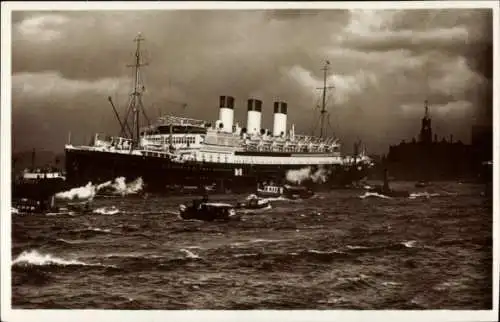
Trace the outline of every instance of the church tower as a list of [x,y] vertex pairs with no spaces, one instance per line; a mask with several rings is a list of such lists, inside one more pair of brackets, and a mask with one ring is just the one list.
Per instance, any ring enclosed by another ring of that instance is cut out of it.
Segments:
[[423,118],[422,117],[422,122],[420,134],[420,142],[425,143],[423,144],[428,144],[432,143],[432,137],[431,118],[429,117],[429,113],[428,100],[425,100],[425,114]]

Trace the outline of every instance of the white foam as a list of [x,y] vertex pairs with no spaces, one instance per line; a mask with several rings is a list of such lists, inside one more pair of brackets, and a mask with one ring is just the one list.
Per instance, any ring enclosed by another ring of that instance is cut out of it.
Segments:
[[410,240],[408,241],[402,242],[403,245],[409,248],[411,248],[415,247],[417,242],[414,240]]
[[93,211],[93,213],[97,214],[106,215],[114,215],[120,213],[120,211],[117,207],[113,206],[109,207],[104,207],[98,208]]
[[365,192],[363,195],[359,196],[362,199],[364,199],[368,197],[376,197],[386,199],[392,199],[391,197],[381,194],[374,192]]
[[91,265],[77,260],[69,260],[61,258],[56,257],[50,254],[42,254],[35,250],[25,251],[20,254],[12,263],[12,265],[27,264],[40,266],[47,265],[60,265],[64,266],[69,265],[82,265],[84,266]]
[[128,184],[125,183],[126,180],[125,177],[118,177],[112,183],[110,182],[107,183],[106,187],[110,187],[115,190],[114,191],[115,194],[119,194],[123,196],[133,194],[135,194],[141,191],[143,187],[143,182],[142,177],[140,177],[132,182]]
[[70,190],[63,192],[57,193],[55,196],[56,198],[61,199],[73,200],[74,199],[91,199],[95,196],[96,192],[96,187],[90,182],[85,186],[79,187],[70,189]]
[[428,198],[438,196],[440,195],[437,193],[419,192],[416,193],[411,193],[409,197],[409,199],[415,199],[419,197],[424,197]]
[[197,259],[201,257],[200,256],[187,249],[180,249],[180,251],[185,253],[187,258]]
[[88,200],[92,200],[99,191],[107,187],[113,188],[113,193],[124,196],[126,195],[135,194],[139,192],[143,189],[143,181],[141,177],[128,184],[125,183],[126,179],[123,177],[119,177],[112,181],[108,181],[97,185],[93,185],[91,181],[85,186],[70,189],[70,190],[58,193],[55,196],[56,198],[61,199],[74,200],[72,199]]

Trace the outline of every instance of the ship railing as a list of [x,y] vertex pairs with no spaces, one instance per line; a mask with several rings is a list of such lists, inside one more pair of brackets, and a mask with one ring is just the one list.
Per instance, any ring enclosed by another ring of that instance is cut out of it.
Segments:
[[298,138],[293,142],[296,144],[308,144],[312,143],[313,144],[319,145],[323,144],[324,145],[336,145],[338,144],[338,140],[333,138],[329,138],[323,139],[324,138],[305,137],[301,137],[303,138]]
[[276,145],[270,144],[257,144],[246,144],[242,145],[244,151],[248,151],[251,152],[256,151],[263,152],[267,151],[276,152],[308,152],[315,153],[319,152],[326,153],[331,153],[335,152],[335,146],[317,145],[311,143],[307,144],[306,143],[300,145],[291,143],[285,145],[285,144]]
[[[191,160],[195,160],[199,162],[215,162],[220,163],[243,164],[268,164],[277,165],[290,164],[289,160],[285,158],[274,158],[268,159],[264,162],[258,162],[266,157],[259,156],[257,157],[243,157],[245,158],[236,157],[226,154],[216,154],[218,155],[209,154],[208,156],[202,155],[198,155],[180,156],[179,159],[185,161]],[[327,157],[323,156],[304,158],[298,158],[294,160],[293,164],[310,164],[315,163],[330,164],[343,163],[342,158],[338,155],[331,155]]]
[[175,158],[179,157],[179,154],[164,150],[163,151],[154,149],[146,149],[148,148],[140,150],[140,151],[143,156],[153,157],[166,158]]
[[203,120],[191,118],[181,117],[170,115],[166,115],[164,116],[163,116],[158,119],[158,123],[162,124],[163,125],[170,125],[168,124],[177,125],[189,125],[203,127],[205,126],[207,122]]

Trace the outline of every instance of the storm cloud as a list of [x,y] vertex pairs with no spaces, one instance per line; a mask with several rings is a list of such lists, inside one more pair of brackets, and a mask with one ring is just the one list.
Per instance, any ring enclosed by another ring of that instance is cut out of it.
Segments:
[[270,128],[272,124],[272,102],[278,98],[289,103],[289,121],[295,123],[297,131],[310,133],[318,124],[318,108],[323,64],[327,59],[331,62],[328,85],[336,87],[328,92],[329,132],[340,137],[349,152],[353,141],[359,138],[366,144],[369,152],[384,153],[389,145],[417,136],[425,98],[429,100],[435,133],[469,142],[471,124],[492,122],[492,11],[488,9],[437,9],[431,10],[224,10],[75,11],[12,12],[12,93],[13,151],[38,148],[61,152],[70,130],[75,143],[86,143],[95,132],[116,134],[120,127],[106,98],[112,96],[121,114],[125,112],[132,85],[133,71],[125,66],[133,62],[135,36],[140,31],[145,38],[143,55],[148,66],[143,69],[145,89],[144,104],[151,119],[162,113],[175,113],[197,118],[215,120],[218,115],[218,95],[233,95],[236,99],[235,117],[241,124],[246,124],[246,99],[254,97],[264,100],[263,125]]

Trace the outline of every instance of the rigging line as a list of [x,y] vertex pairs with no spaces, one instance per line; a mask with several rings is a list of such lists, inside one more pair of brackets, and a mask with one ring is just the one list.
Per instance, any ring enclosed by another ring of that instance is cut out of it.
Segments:
[[[128,96],[130,97],[129,100],[128,106],[124,119],[125,126],[126,126],[128,130],[130,135],[134,134],[133,133],[128,123],[128,120],[131,109],[131,104],[133,98],[132,96]],[[120,137],[121,136],[125,133],[120,133]]]
[[143,115],[145,118],[149,127],[151,125],[151,123],[147,115],[142,101],[142,97],[139,97],[139,104],[143,113]]
[[312,127],[310,131],[309,131],[313,137],[314,136],[315,136],[316,129],[318,128],[318,123],[320,123],[321,117],[322,116],[318,116],[317,119],[314,117],[313,118]]
[[327,123],[328,127],[332,130],[332,136],[334,136],[333,125],[332,127],[331,121],[331,117],[330,119],[331,114],[329,112],[327,116],[328,117],[327,119]]

